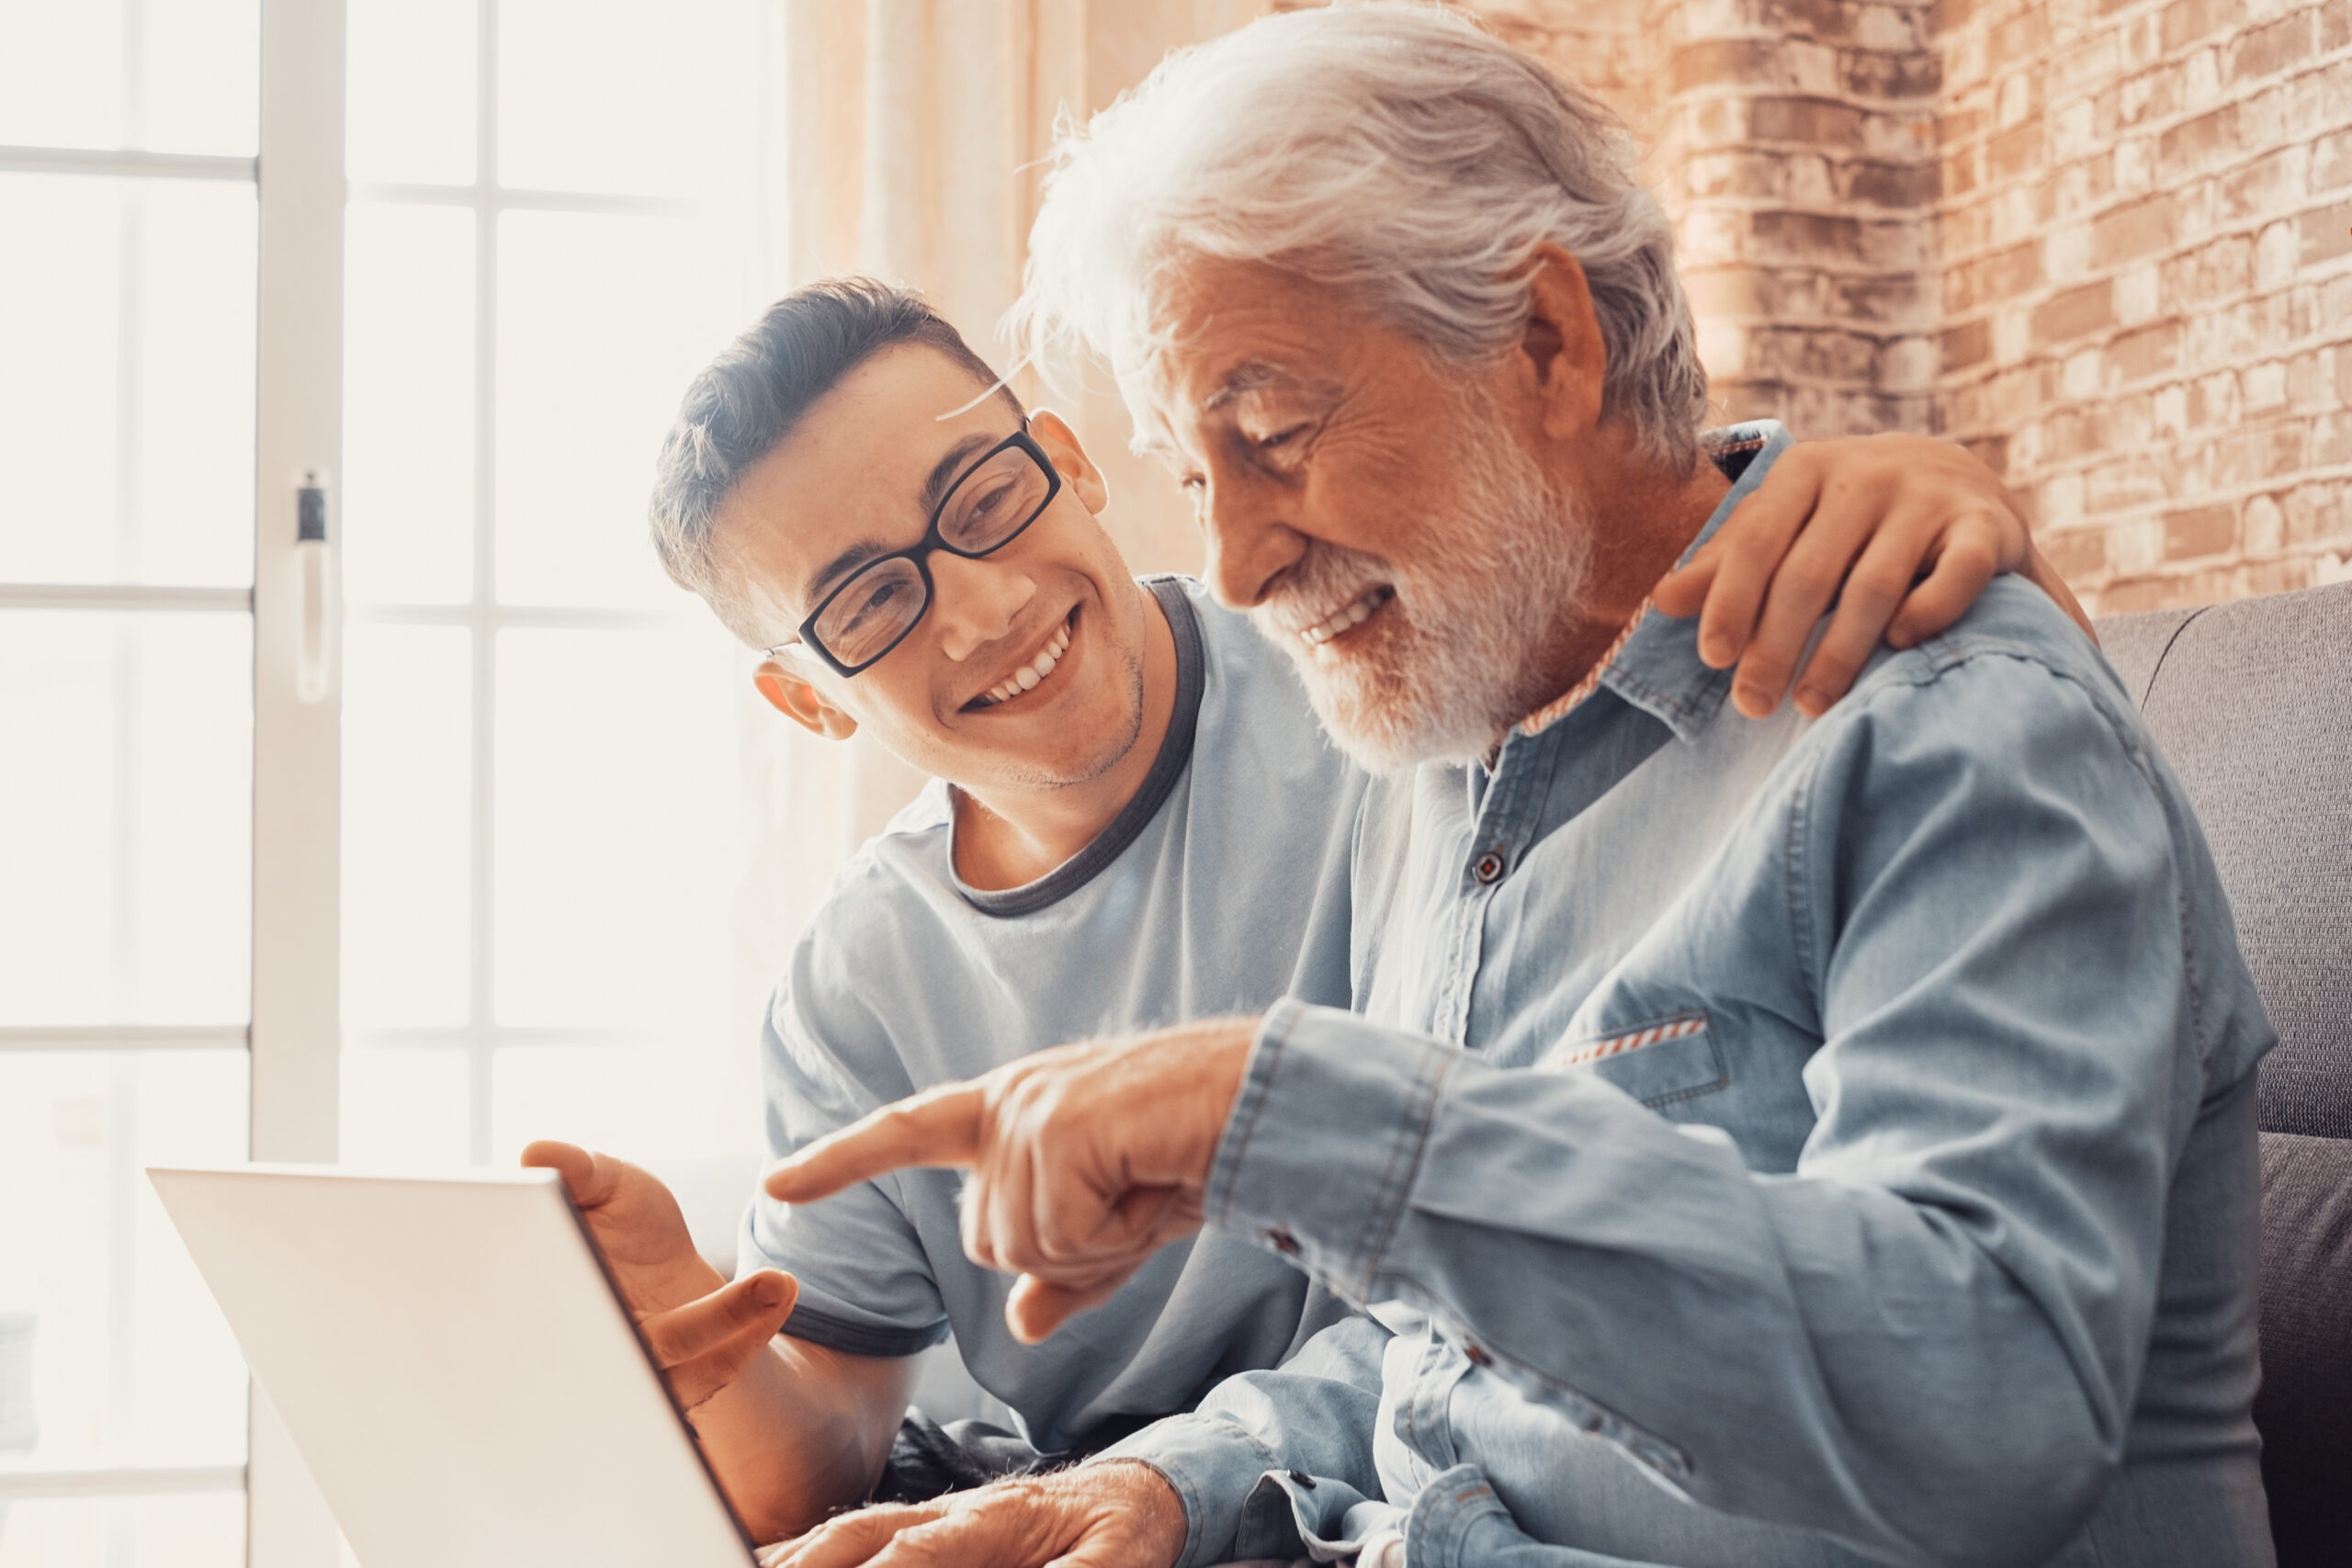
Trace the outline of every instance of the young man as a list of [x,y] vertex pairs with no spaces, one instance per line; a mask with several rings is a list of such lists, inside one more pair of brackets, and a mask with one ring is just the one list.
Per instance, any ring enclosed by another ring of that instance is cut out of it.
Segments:
[[[1308,699],[1286,660],[1190,580],[1134,581],[1097,519],[1108,497],[1072,431],[1050,412],[1027,413],[945,323],[908,293],[852,279],[811,286],[783,300],[696,380],[664,454],[652,514],[664,564],[765,657],[754,681],[782,714],[835,739],[863,728],[940,781],[854,861],[796,950],[763,1036],[772,1144],[781,1156],[915,1090],[983,1072],[1050,1043],[1264,1007],[1284,995],[1340,1007],[1353,1001],[1349,843],[1363,775],[1319,739]],[[1223,1236],[1166,1250],[1075,1332],[1042,1348],[1020,1345],[1006,1327],[1006,1280],[964,1258],[988,1215],[961,1212],[953,1175],[910,1171],[806,1210],[758,1204],[746,1220],[741,1277],[729,1286],[695,1255],[667,1194],[641,1171],[557,1144],[526,1155],[564,1171],[732,1499],[760,1540],[788,1536],[871,1493],[902,1421],[916,1353],[951,1331],[977,1382],[1015,1408],[1035,1450],[1091,1451],[1192,1404],[1228,1374],[1277,1365],[1340,1311],[1276,1256]],[[1754,618],[1786,626],[1758,701],[1770,707],[1822,604],[1766,580],[1793,536],[1841,571],[1882,516],[1908,520],[1869,544],[1939,563],[1908,613],[1927,630],[2027,546],[1996,483],[1972,464],[1955,488],[1949,447],[1848,443],[1751,518],[1747,558],[1730,551],[1710,610],[1727,620],[1734,654]],[[917,1427],[900,1455],[937,1484],[978,1479],[993,1462]],[[1828,476],[1857,500],[1798,533]],[[1896,604],[1855,601],[1844,607],[1874,643]],[[1709,584],[1703,574],[1675,585],[1691,609]]]

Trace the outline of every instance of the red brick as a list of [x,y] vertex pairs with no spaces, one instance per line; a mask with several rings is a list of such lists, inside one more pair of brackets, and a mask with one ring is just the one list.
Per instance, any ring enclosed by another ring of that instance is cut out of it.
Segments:
[[1860,96],[1884,98],[1928,98],[1937,93],[1942,82],[1942,62],[1939,54],[1924,52],[1895,52],[1854,51],[1844,53],[1840,60],[1841,79],[1847,91]]
[[2087,470],[2085,479],[2085,505],[2087,512],[2097,513],[2132,510],[2156,504],[2166,499],[2169,490],[2167,476],[2144,455],[2136,455]]
[[2166,130],[2158,140],[2156,166],[2160,177],[2169,184],[2207,167],[2216,165],[2240,151],[2237,130],[2237,106],[2233,103]]
[[2114,113],[2118,127],[2132,127],[2169,118],[2179,110],[2182,88],[2181,69],[2177,64],[2155,68],[2120,84],[2116,92]]
[[2291,546],[2327,546],[2352,537],[2352,505],[2347,505],[2346,487],[2335,483],[2299,485],[2283,501],[2286,542]]
[[2175,308],[2205,303],[2245,293],[2252,282],[2253,241],[2245,235],[2232,236],[2167,260],[2162,275],[2161,296],[2164,304]]
[[2301,204],[2304,192],[2305,150],[2298,145],[2278,150],[2243,168],[2216,180],[2221,217],[2225,223],[2233,224],[2290,211]]
[[2104,279],[2064,291],[2034,309],[2030,320],[2032,334],[2037,344],[2052,345],[2114,324],[2110,281]]
[[2031,169],[2041,160],[2045,141],[2045,128],[2041,118],[2032,118],[1992,137],[1986,146],[1985,165],[1987,180],[1997,182],[2015,178]]
[[2334,206],[2307,213],[2300,220],[2301,264],[2306,267],[2352,253],[2352,203],[2340,203]]
[[1755,141],[1804,143],[1813,146],[1859,146],[1863,140],[1867,117],[1863,111],[1851,106],[1816,98],[1796,97],[1757,97],[1747,102],[1748,133]]
[[2099,265],[2111,266],[2166,249],[2173,242],[2175,220],[2173,197],[2162,194],[2109,209],[2093,221],[2093,258]]
[[1996,72],[2006,68],[2014,68],[2038,57],[2047,39],[2047,29],[2041,6],[2038,4],[2026,6],[1994,27],[1988,41],[1988,51]]
[[1934,164],[1894,164],[1863,160],[1839,166],[1833,172],[1833,180],[1841,197],[1848,201],[1878,208],[1908,209],[1931,207],[1940,190],[1939,171]]
[[2319,52],[2327,53],[2352,45],[2352,0],[2327,0],[2319,12],[2317,26],[2317,48]]
[[2312,146],[2309,188],[2315,194],[2352,184],[2352,129],[2322,138]]
[[2163,518],[2165,559],[2173,560],[2221,554],[2235,549],[2238,540],[2237,516],[2233,506],[2210,505],[2165,513]]
[[2224,70],[2231,82],[2243,83],[2267,75],[2310,58],[2312,51],[2312,12],[2304,9],[2241,34],[2224,51]]
[[2046,536],[2039,541],[2042,554],[2060,577],[2074,584],[2101,577],[2109,568],[2105,532],[2096,528],[2072,530]]
[[2242,19],[2241,0],[2174,0],[2162,13],[2163,45],[2166,54],[2177,52],[2187,46]]
[[1990,324],[1983,318],[1945,329],[1939,336],[1942,371],[1948,375],[1982,362],[1990,352]]
[[2108,345],[2105,357],[2110,378],[2123,382],[2136,381],[2178,367],[2180,328],[2178,321],[2165,321],[2122,334]]
[[1779,41],[1769,38],[1712,39],[1677,50],[1668,66],[1668,78],[1672,90],[1679,93],[1701,86],[1722,85],[1766,85],[1781,84],[1787,75]]

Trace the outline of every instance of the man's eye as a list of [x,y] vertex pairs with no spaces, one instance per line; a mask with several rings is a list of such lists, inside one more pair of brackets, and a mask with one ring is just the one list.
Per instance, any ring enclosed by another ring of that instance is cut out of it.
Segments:
[[893,579],[884,582],[859,595],[848,623],[852,629],[864,626],[869,619],[887,614],[890,604],[902,594],[907,585]]
[[1306,425],[1297,424],[1255,438],[1254,444],[1261,451],[1277,449],[1292,442],[1306,431]]

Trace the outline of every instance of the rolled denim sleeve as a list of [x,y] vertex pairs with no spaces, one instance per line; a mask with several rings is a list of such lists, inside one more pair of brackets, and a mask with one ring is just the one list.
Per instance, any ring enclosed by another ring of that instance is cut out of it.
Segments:
[[1279,1368],[1240,1373],[1216,1385],[1194,1410],[1153,1423],[1096,1456],[1095,1461],[1136,1459],[1156,1469],[1180,1495],[1187,1516],[1187,1540],[1175,1568],[1299,1552],[1300,1548],[1286,1495],[1261,1486],[1272,1473],[1298,1476],[1306,1485],[1336,1483],[1367,1497],[1378,1493],[1372,1445],[1387,1331],[1372,1319],[1355,1315],[1325,1328]]
[[1609,1438],[1684,1495],[1724,1511],[1809,1528],[1894,1562],[2043,1562],[2078,1529],[2117,1468],[2154,1314],[2167,1186],[2204,1095],[2198,1022],[2188,997],[2181,861],[2194,837],[2167,809],[2139,742],[2073,679],[2026,659],[1986,656],[1939,665],[1925,657],[1849,701],[1805,738],[1811,755],[1758,809],[1775,813],[1770,874],[1749,888],[1759,964],[1789,973],[1821,1043],[1802,1068],[1816,1119],[1792,1173],[1751,1170],[1731,1141],[1692,1137],[1590,1072],[1503,1069],[1437,1040],[1291,1003],[1266,1015],[1210,1179],[1207,1223],[1261,1237],[1355,1301],[1402,1298],[1444,1324],[1471,1361],[1584,1429]]

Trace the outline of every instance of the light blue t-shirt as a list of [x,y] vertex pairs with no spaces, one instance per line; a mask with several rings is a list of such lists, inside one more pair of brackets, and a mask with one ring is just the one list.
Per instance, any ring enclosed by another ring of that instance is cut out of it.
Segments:
[[[1283,655],[1193,580],[1148,581],[1174,633],[1179,676],[1176,707],[1156,763],[1131,804],[1089,848],[1037,882],[1001,893],[972,890],[955,874],[948,786],[934,783],[846,868],[798,944],[763,1033],[769,1143],[777,1157],[922,1087],[978,1075],[1027,1053],[1080,1039],[1233,1013],[1258,1013],[1284,994],[1337,1007],[1350,1004],[1350,840],[1364,778],[1324,740],[1302,687]],[[1002,1319],[1011,1278],[979,1269],[962,1255],[956,1217],[960,1172],[909,1169],[791,1210],[762,1197],[747,1214],[740,1255],[744,1268],[781,1267],[801,1282],[788,1335],[854,1354],[910,1356],[952,1332],[974,1381],[1014,1410],[1041,1450],[1101,1446],[1146,1419],[1185,1409],[1227,1374],[1272,1366],[1342,1311],[1298,1270],[1245,1239],[1213,1235],[1163,1250],[1112,1301],[1035,1348],[1015,1342]]]

